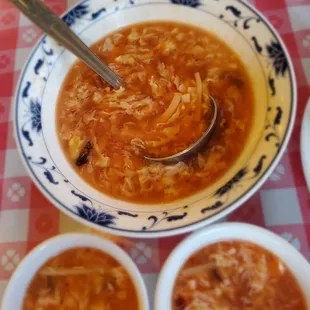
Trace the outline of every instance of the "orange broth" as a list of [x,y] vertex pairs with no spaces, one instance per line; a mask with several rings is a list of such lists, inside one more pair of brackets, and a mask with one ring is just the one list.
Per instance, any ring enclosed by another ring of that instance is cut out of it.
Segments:
[[228,309],[233,310],[307,310],[305,299],[300,287],[290,270],[280,259],[270,252],[254,244],[241,241],[232,241],[230,242],[221,242],[207,246],[191,256],[181,269],[177,277],[173,293],[172,310],[182,310],[186,309],[195,310],[201,309],[216,310]]
[[[150,22],[127,27],[108,35],[92,46],[93,51],[124,79],[126,87],[115,91],[95,73],[81,61],[76,62],[68,72],[59,95],[56,119],[59,139],[69,162],[83,179],[99,191],[119,199],[141,203],[165,203],[188,196],[209,186],[225,173],[234,163],[242,151],[251,129],[254,107],[254,102],[251,82],[246,69],[234,51],[218,38],[202,29],[186,24],[167,22]],[[143,155],[158,157],[168,156],[183,150],[196,141],[208,127],[212,115],[209,94],[215,98],[219,107],[219,117],[216,130],[208,147],[195,158],[187,162],[168,166],[144,160]]]
[[64,252],[50,259],[36,274],[31,282],[24,299],[23,310],[78,310],[110,310],[119,309],[136,310],[140,309],[136,290],[132,281],[126,270],[113,258],[99,250],[90,248],[76,248]]

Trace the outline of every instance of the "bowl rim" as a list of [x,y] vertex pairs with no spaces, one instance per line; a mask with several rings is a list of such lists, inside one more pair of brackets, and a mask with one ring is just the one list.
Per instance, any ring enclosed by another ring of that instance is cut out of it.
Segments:
[[[153,231],[152,230],[136,231],[114,227],[99,226],[85,219],[70,211],[42,185],[40,181],[32,171],[25,158],[23,152],[19,139],[17,124],[17,100],[20,89],[23,76],[32,57],[34,52],[46,35],[41,36],[31,50],[24,64],[19,77],[13,98],[14,102],[13,108],[14,114],[14,135],[17,145],[17,149],[23,164],[30,177],[42,194],[59,210],[78,222],[91,228],[97,229],[111,234],[135,238],[153,238],[173,236],[196,230],[213,223],[223,218],[234,211],[244,203],[256,193],[266,181],[278,164],[282,157],[286,149],[293,130],[296,117],[297,105],[297,86],[296,77],[292,61],[286,45],[280,36],[278,32],[262,13],[251,4],[241,0],[236,0],[246,7],[259,17],[264,23],[268,29],[275,37],[281,45],[287,60],[291,79],[292,92],[291,101],[291,111],[290,116],[285,133],[283,137],[283,141],[278,151],[272,160],[269,166],[253,185],[241,196],[231,203],[224,209],[214,213],[211,217],[199,220],[196,222],[180,226],[181,227],[171,228]],[[63,17],[73,9],[85,1],[81,0],[67,10],[60,16]],[[176,5],[171,3],[169,5]]]
[[[135,263],[127,253],[115,243],[103,237],[89,233],[66,233],[51,238],[38,245],[25,256],[19,264],[11,277],[5,291],[0,307],[1,310],[12,310],[8,306],[12,304],[12,299],[16,298],[15,289],[17,288],[26,290],[35,273],[39,270],[39,268],[51,258],[63,252],[74,248],[83,247],[88,247],[97,249],[111,256],[119,262],[126,270],[129,274],[135,286],[141,310],[149,310],[149,299],[145,283],[142,276]],[[29,278],[21,288],[19,281],[27,274]],[[39,260],[40,264],[31,270],[31,266]]]
[[300,149],[302,165],[305,179],[307,184],[308,190],[310,193],[310,165],[308,162],[308,158],[310,158],[306,155],[309,153],[308,138],[307,140],[308,134],[309,132],[310,134],[310,96],[306,104],[306,106],[302,119],[301,129],[300,136],[301,136],[300,141],[301,141],[300,145]]
[[[294,261],[299,268],[303,268],[303,279],[307,280],[308,284],[307,288],[301,285],[300,281],[296,280],[302,290],[304,295],[310,284],[310,264],[302,254],[293,246],[283,238],[276,234],[264,228],[255,225],[238,222],[233,223],[223,223],[212,225],[206,228],[199,230],[181,241],[169,255],[160,271],[155,289],[154,300],[154,310],[171,310],[165,307],[167,298],[162,297],[167,294],[171,306],[171,294],[177,274],[180,269],[187,260],[190,257],[199,250],[209,245],[224,241],[229,241],[234,240],[239,241],[250,242],[268,250],[284,261],[283,256],[277,254],[277,247],[274,252],[268,245],[276,245],[285,249],[287,257]],[[260,241],[254,241],[247,236],[247,232],[255,235],[256,238],[261,238]],[[285,263],[296,279],[296,272],[292,270],[293,263]],[[235,236],[231,237],[230,234],[233,230],[237,231],[239,238]],[[310,306],[310,293],[305,298],[307,305]],[[193,250],[189,250],[191,246],[196,248]],[[173,269],[177,268],[177,273]],[[220,235],[222,232],[223,236]]]

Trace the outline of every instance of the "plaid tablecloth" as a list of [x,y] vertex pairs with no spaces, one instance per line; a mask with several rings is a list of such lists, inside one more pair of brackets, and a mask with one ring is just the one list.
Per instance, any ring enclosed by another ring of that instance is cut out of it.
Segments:
[[[7,283],[14,269],[29,250],[39,243],[59,233],[78,231],[90,231],[90,229],[74,222],[51,205],[36,188],[27,175],[19,157],[13,135],[13,96],[20,72],[33,46],[41,34],[40,30],[32,24],[5,0],[0,0],[0,202],[0,303]],[[303,175],[299,150],[301,121],[307,99],[310,95],[310,0],[250,0],[254,5],[264,13],[281,35],[290,52],[296,72],[298,85],[298,104],[297,117],[292,137],[287,150],[280,163],[262,189],[234,213],[228,216],[225,220],[246,222],[266,227],[280,235],[297,248],[310,261],[310,197]],[[185,236],[157,239],[125,239],[113,237],[131,256],[142,272],[152,300],[152,294],[160,268],[171,251]],[[75,0],[46,0],[53,10],[60,14],[77,1]]]

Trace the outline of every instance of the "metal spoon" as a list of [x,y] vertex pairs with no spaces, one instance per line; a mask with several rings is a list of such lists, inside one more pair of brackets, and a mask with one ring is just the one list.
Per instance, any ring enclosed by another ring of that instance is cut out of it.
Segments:
[[117,88],[121,86],[122,82],[121,78],[117,75],[105,64],[98,57],[98,56],[87,47],[61,19],[40,0],[8,0],[13,4],[29,18],[33,22],[49,35],[83,61],[108,83],[113,87]]
[[164,164],[171,164],[186,160],[197,155],[200,150],[206,146],[206,145],[209,141],[214,131],[216,123],[218,116],[218,109],[217,104],[215,100],[212,96],[209,96],[211,104],[212,104],[213,108],[213,116],[210,124],[208,128],[202,136],[193,144],[184,150],[178,153],[171,156],[159,158],[155,158],[146,156],[144,156],[144,158],[150,161],[156,162],[160,162]]
[[[123,83],[120,77],[116,74],[92,52],[56,14],[51,10],[40,0],[8,0],[13,4],[27,16],[31,20],[45,32],[83,61],[108,83],[113,87],[116,88],[120,87]],[[183,151],[168,157],[158,158],[154,158],[146,156],[144,158],[150,161],[157,162],[161,162],[165,164],[170,164],[185,160],[196,155],[209,141],[214,130],[218,114],[218,110],[216,102],[213,97],[209,96],[212,104],[214,113],[211,123],[209,127],[199,140]]]

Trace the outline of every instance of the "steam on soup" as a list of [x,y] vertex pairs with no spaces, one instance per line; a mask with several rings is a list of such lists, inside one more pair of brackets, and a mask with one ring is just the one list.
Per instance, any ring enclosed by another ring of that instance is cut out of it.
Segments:
[[[251,128],[254,106],[251,82],[244,66],[234,51],[218,38],[203,30],[190,25],[168,22],[152,22],[127,27],[109,35],[91,47],[126,83],[126,88],[113,89],[81,61],[75,62],[66,77],[58,99],[57,114],[58,135],[68,160],[84,180],[103,193],[125,200],[143,203],[158,203],[172,201],[192,194],[208,186],[224,174],[234,163],[242,151]],[[164,157],[182,151],[197,140],[208,127],[213,113],[208,96],[213,95],[218,104],[220,113],[216,130],[208,147],[195,158],[189,161],[166,166],[144,160],[142,156]]]
[[132,281],[126,270],[115,259],[99,250],[91,248],[76,248],[64,252],[52,258],[37,272],[28,289],[23,304],[23,310],[110,310],[117,309],[140,310],[136,290]]

